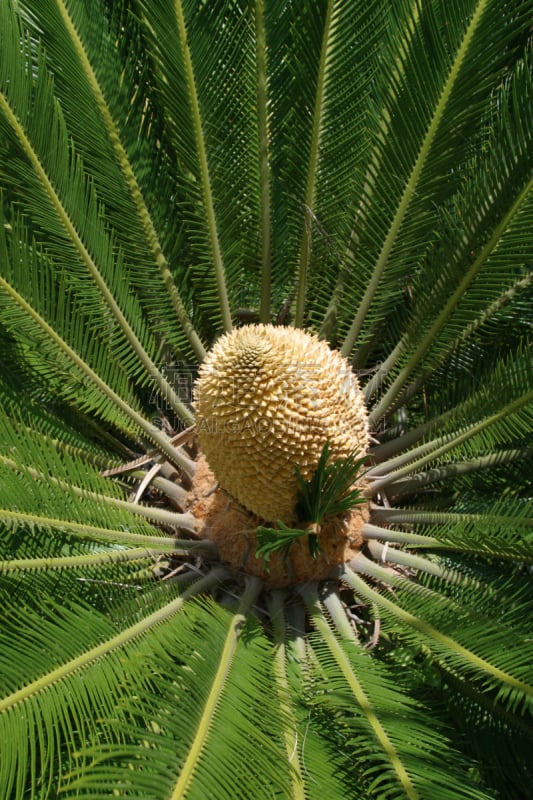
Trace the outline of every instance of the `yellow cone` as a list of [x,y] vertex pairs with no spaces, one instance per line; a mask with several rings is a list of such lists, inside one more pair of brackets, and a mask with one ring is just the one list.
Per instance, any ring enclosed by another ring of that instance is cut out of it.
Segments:
[[195,389],[195,405],[199,444],[221,487],[246,508],[267,521],[294,522],[298,486],[295,471],[297,464],[305,479],[315,471],[326,440],[330,442],[331,460],[348,455],[355,450],[365,454],[368,444],[367,412],[357,379],[344,358],[317,338],[297,329],[267,325],[248,325],[221,337],[203,362]]

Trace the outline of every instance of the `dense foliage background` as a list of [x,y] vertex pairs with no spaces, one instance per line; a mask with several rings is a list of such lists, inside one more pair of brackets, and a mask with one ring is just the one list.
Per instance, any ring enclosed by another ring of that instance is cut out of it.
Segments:
[[[4,0],[0,5],[0,585],[0,793],[3,798],[110,797],[151,798],[524,798],[531,797],[531,571],[532,362],[530,349],[532,286],[532,140],[531,3],[520,0],[317,0]],[[195,421],[189,398],[197,366],[221,333],[248,321],[300,326],[326,339],[349,359],[365,391],[373,439],[368,477],[371,511],[362,552],[327,582],[271,592],[220,565],[211,542],[197,542],[185,498],[195,451],[170,439]],[[123,472],[118,468],[148,452],[149,458]]]

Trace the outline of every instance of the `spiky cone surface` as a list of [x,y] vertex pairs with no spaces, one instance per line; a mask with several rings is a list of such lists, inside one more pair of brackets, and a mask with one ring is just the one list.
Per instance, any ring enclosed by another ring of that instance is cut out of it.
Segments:
[[295,464],[299,467],[305,480],[316,470],[325,442],[330,441],[330,460],[346,457],[355,451],[365,454],[368,444],[367,412],[357,379],[346,360],[317,337],[298,329],[268,325],[247,325],[221,337],[203,362],[195,388],[195,408],[199,445],[220,485],[245,508],[264,520],[295,524],[295,507],[298,491]]

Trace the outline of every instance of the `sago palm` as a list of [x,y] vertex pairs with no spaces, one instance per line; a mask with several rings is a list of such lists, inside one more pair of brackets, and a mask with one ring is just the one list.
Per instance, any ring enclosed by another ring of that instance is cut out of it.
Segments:
[[532,673],[531,560],[532,362],[529,344],[532,293],[532,140],[531,3],[518,0],[51,0],[3,0],[0,4],[0,156],[2,199],[0,234],[0,533],[1,537],[0,794],[1,798],[309,798],[530,798]]

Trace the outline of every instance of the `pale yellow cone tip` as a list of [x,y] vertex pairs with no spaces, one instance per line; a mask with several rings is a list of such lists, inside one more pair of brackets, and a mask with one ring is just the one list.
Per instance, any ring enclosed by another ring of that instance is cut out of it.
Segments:
[[268,325],[248,325],[220,338],[203,362],[195,388],[195,408],[199,444],[221,486],[247,509],[267,521],[294,522],[298,486],[295,471],[297,464],[305,479],[315,471],[326,440],[330,442],[331,461],[356,451],[364,455],[368,446],[367,412],[357,379],[346,360],[317,337],[298,329]]

